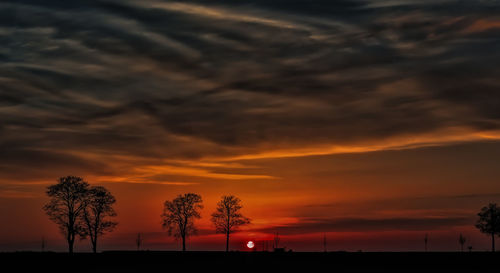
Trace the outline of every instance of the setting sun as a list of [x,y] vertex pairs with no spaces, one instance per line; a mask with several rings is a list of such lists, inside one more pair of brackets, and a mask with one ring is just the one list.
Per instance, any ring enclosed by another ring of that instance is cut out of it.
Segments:
[[255,245],[253,241],[248,241],[247,244],[247,248],[252,249],[256,246]]

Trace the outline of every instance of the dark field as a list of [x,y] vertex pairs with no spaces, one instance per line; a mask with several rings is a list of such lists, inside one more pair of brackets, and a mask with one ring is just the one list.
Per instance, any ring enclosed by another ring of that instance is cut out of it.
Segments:
[[219,252],[106,252],[97,254],[81,253],[71,255],[62,253],[0,253],[0,261],[3,268],[8,268],[7,272],[175,272],[264,272],[268,271],[283,272],[296,270],[314,272],[497,272],[500,260],[500,253],[475,252],[471,253],[389,253],[353,253],[345,252],[311,253],[296,252],[292,253],[233,252],[229,253]]

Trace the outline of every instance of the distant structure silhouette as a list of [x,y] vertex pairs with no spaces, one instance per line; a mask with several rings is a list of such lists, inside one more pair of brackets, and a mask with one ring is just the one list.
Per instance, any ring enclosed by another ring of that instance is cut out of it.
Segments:
[[141,248],[141,247],[143,240],[141,236],[141,233],[138,233],[137,236],[135,243],[136,243],[137,250],[138,252]]
[[324,233],[323,240],[323,244],[324,252],[327,252],[327,242],[326,233]]
[[171,201],[165,201],[164,206],[164,211],[161,216],[163,220],[163,227],[167,229],[169,235],[177,238],[181,238],[182,242],[182,250],[186,252],[186,238],[197,233],[193,220],[201,218],[200,211],[203,207],[202,203],[202,199],[200,195],[192,193],[186,193],[188,194],[180,195]]
[[276,232],[274,236],[273,242],[273,246],[274,252],[284,252],[284,248],[280,248],[279,245],[280,241],[280,237],[278,232]]
[[225,234],[226,238],[226,252],[230,251],[229,250],[229,239],[231,234],[237,231],[240,226],[245,225],[250,223],[250,219],[244,216],[239,212],[242,207],[240,198],[230,195],[228,196],[222,196],[220,201],[217,204],[216,211],[212,215],[211,219],[214,224],[216,228],[216,233]]
[[424,237],[424,249],[426,253],[428,250],[428,234],[426,233]]
[[46,193],[51,198],[48,204],[44,205],[44,209],[52,221],[58,225],[61,232],[66,238],[68,245],[68,249],[69,253],[73,253],[74,243],[75,239],[82,227],[82,223],[79,219],[85,207],[86,197],[89,188],[89,184],[79,177],[71,176],[67,176],[59,178],[59,179],[57,184],[49,186]]
[[490,203],[489,205],[482,208],[478,214],[479,218],[475,226],[483,233],[487,234],[491,236],[492,252],[495,252],[495,235],[500,236],[500,209],[496,203]]
[[41,244],[41,252],[45,252],[46,242],[44,237],[42,235]]
[[274,248],[274,252],[281,253],[285,252],[285,248],[283,247],[277,247],[279,248]]
[[466,239],[460,232],[458,243],[459,241],[459,243],[461,247],[461,252],[465,251],[464,250],[464,244],[466,243]]

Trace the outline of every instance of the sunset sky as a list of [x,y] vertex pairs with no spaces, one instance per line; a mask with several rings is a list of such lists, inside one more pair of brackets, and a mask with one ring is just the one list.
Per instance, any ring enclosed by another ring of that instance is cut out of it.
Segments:
[[[105,0],[39,1],[33,0],[2,0],[0,4],[0,251],[39,250],[42,236],[47,242],[47,250],[65,251],[65,240],[41,209],[48,200],[44,190],[62,176],[79,175],[92,184],[105,186],[117,197],[118,228],[104,238],[99,250],[134,249],[136,233],[143,233],[144,249],[177,250],[181,244],[161,229],[163,202],[186,192],[200,193],[204,202],[199,235],[188,240],[187,250],[224,250],[224,235],[216,235],[209,219],[220,196],[233,193],[243,200],[243,214],[253,220],[231,241],[231,249],[243,249],[248,239],[260,243],[273,238],[274,231],[281,234],[281,245],[299,251],[322,251],[325,234],[329,250],[366,251],[422,251],[425,235],[429,235],[429,250],[459,250],[458,237],[461,232],[476,251],[488,249],[491,241],[474,228],[477,212],[490,202],[500,202],[500,4],[495,0],[460,1],[456,0],[225,0],[217,1]],[[89,241],[78,241],[76,251],[90,251]]]

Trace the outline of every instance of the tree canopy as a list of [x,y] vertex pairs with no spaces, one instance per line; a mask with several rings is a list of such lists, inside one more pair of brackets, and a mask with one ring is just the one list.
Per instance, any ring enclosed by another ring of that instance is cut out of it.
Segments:
[[495,235],[500,236],[500,208],[494,203],[490,203],[489,205],[482,208],[478,214],[479,218],[477,221],[476,226],[482,233],[488,234],[491,236],[492,244],[492,251],[495,252]]
[[110,217],[114,217],[117,215],[113,207],[116,201],[115,197],[105,188],[100,186],[96,186],[89,189],[86,196],[84,209],[80,218],[82,222],[81,227],[80,234],[82,238],[90,237],[90,239],[93,251],[95,254],[97,250],[97,243],[99,236],[112,231],[118,223],[107,219]]
[[82,230],[82,224],[79,219],[85,207],[87,195],[89,188],[89,184],[80,177],[73,176],[59,177],[58,183],[48,187],[46,193],[50,197],[50,201],[43,208],[52,221],[56,223],[68,242],[68,250],[72,254],[75,238]]
[[200,211],[203,207],[202,203],[202,199],[200,195],[192,193],[188,193],[183,195],[180,195],[171,201],[165,201],[164,206],[164,211],[161,216],[163,220],[163,227],[167,230],[169,235],[182,239],[183,252],[186,250],[186,238],[197,233],[197,230],[194,224],[194,220],[201,218]]
[[239,212],[242,207],[240,198],[230,195],[228,196],[222,196],[221,200],[217,203],[216,211],[212,215],[211,219],[214,224],[216,229],[216,233],[221,233],[226,235],[226,251],[230,250],[229,249],[229,238],[230,234],[238,230],[239,227],[250,223],[250,219],[244,216]]

